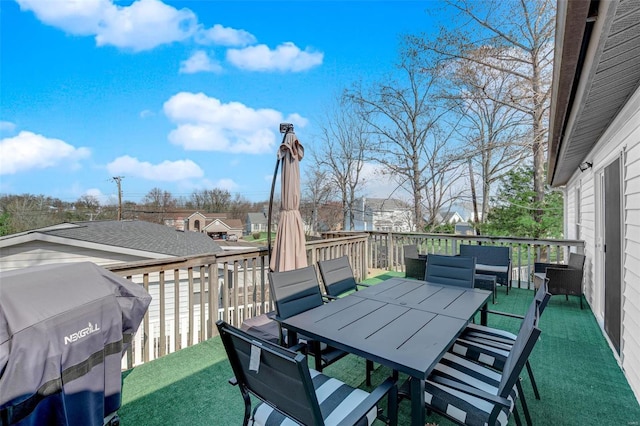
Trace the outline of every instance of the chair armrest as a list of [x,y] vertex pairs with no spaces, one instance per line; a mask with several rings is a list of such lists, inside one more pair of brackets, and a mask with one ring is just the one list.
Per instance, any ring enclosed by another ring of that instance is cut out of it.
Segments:
[[369,287],[373,286],[375,284],[361,283],[357,283],[356,285],[358,286]]
[[290,347],[288,349],[293,351],[296,352],[300,352],[305,355],[306,355],[307,351],[307,345],[304,343],[297,343],[297,344]]
[[384,382],[377,387],[338,424],[341,426],[351,426],[357,424],[359,420],[363,418],[383,397],[391,392],[393,395],[397,395],[397,388],[396,381],[391,378],[387,378]]
[[493,314],[506,317],[520,319],[524,319],[524,315],[515,314],[507,312],[497,311],[487,310],[486,312],[490,314]]
[[544,262],[535,262],[534,265],[534,272],[537,273],[543,273],[545,272],[547,268],[551,267],[560,268],[567,268],[567,265],[565,264],[550,263]]

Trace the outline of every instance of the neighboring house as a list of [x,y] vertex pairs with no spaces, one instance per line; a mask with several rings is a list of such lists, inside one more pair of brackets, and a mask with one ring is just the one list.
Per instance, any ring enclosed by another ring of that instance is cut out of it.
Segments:
[[223,240],[236,241],[242,237],[243,233],[243,227],[242,222],[238,219],[215,219],[204,227],[202,231],[214,240]]
[[249,212],[247,216],[245,224],[245,230],[247,234],[251,234],[255,232],[267,232],[268,219],[267,214],[263,212],[257,213]]
[[633,0],[587,1],[572,1],[560,0],[558,4],[555,59],[550,124],[548,178],[551,186],[564,188],[565,214],[565,238],[584,240],[586,257],[584,289],[587,300],[625,374],[631,387],[640,402],[640,273],[640,24],[640,1]]
[[178,211],[170,213],[165,213],[163,221],[164,225],[169,226],[181,231],[185,231],[185,224],[187,217],[191,215],[194,212],[190,210],[186,210],[182,211]]
[[456,211],[441,210],[436,216],[436,223],[441,224],[453,224],[464,221],[464,218]]
[[217,219],[226,219],[226,213],[203,213],[196,211],[186,217],[184,226],[184,230],[187,231],[203,232],[204,228],[210,223]]
[[[413,210],[408,204],[396,199],[372,198],[367,198],[363,197],[357,201],[354,210],[354,231],[361,231],[405,232],[411,232],[414,230],[413,215]],[[345,230],[350,230],[349,225]]]
[[90,261],[102,266],[148,259],[157,259],[200,254],[218,253],[222,252],[220,246],[204,234],[182,232],[163,225],[140,221],[90,221],[86,222],[71,222],[0,237],[0,270],[3,271],[45,264]]
[[475,229],[470,223],[466,222],[457,222],[454,226],[454,232],[455,234],[464,235],[476,235],[476,233]]

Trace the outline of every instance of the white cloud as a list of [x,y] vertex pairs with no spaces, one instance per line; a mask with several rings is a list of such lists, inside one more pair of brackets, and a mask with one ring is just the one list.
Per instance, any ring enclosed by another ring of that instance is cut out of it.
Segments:
[[99,201],[102,206],[109,205],[113,201],[111,197],[108,195],[103,194],[101,190],[96,188],[90,188],[90,189],[85,190],[83,195],[86,195],[94,197]]
[[20,6],[21,10],[29,10],[33,12],[39,20],[46,24],[59,28],[71,34],[78,35],[94,35],[99,27],[100,23],[105,15],[116,6],[109,0],[88,0],[82,1],[66,0],[56,1],[53,8],[52,3],[40,0],[16,0]]
[[12,132],[15,130],[16,126],[14,123],[7,121],[0,121],[0,131]]
[[139,116],[143,119],[155,116],[155,113],[152,111],[147,109],[140,112]]
[[201,29],[196,35],[196,41],[201,44],[214,44],[222,46],[244,46],[254,44],[256,40],[255,36],[244,30],[239,30],[217,24],[208,29]]
[[129,177],[136,177],[150,180],[170,182],[202,177],[204,174],[203,170],[196,164],[190,160],[165,161],[155,165],[148,162],[144,162],[129,156],[117,157],[113,162],[107,164],[107,169],[110,175],[123,175]]
[[275,50],[271,50],[264,44],[246,47],[242,49],[229,49],[226,56],[227,60],[238,68],[254,71],[292,71],[294,72],[303,71],[322,64],[324,54],[307,48],[303,51],[298,48],[294,43],[287,42],[278,46]]
[[57,0],[53,8],[50,2],[39,0],[17,0],[22,10],[31,10],[44,23],[54,26],[74,35],[94,35],[98,46],[108,45],[140,51],[152,49],[160,45],[184,40],[192,36],[197,29],[197,19],[194,13],[186,8],[178,10],[157,0],[139,0],[126,7],[114,4],[112,0]]
[[236,183],[231,179],[225,178],[217,180],[214,184],[213,187],[222,189],[230,191],[230,192],[235,190],[239,187],[237,183]]
[[217,73],[222,72],[222,67],[218,62],[208,56],[206,52],[200,50],[195,52],[189,59],[181,62],[179,73],[191,74],[201,72],[212,72]]
[[363,181],[362,192],[365,197],[378,198],[388,198],[405,199],[408,193],[393,177],[389,175],[381,165],[370,163],[364,163],[362,168],[360,177]]
[[209,97],[202,93],[181,92],[171,97],[164,105],[164,112],[173,123],[177,124],[177,128],[171,131],[168,137],[171,142],[188,150],[219,151],[231,153],[242,153],[257,154],[269,152],[275,144],[280,122],[291,122],[298,126],[304,127],[308,121],[296,113],[285,118],[281,112],[271,109],[254,109],[238,102],[223,103],[218,99]]
[[21,131],[17,136],[6,138],[0,140],[0,175],[13,174],[34,169],[42,169],[62,165],[66,167],[76,167],[79,160],[90,156],[90,149],[82,147],[77,148],[59,139],[47,138],[41,135],[26,131]]

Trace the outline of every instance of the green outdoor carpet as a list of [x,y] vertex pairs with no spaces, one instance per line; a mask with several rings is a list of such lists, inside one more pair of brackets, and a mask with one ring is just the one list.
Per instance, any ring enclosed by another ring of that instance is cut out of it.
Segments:
[[[580,310],[578,299],[574,297],[553,296],[540,320],[541,336],[531,356],[531,362],[541,395],[541,401],[535,400],[526,372],[522,376],[524,389],[534,425],[640,425],[640,407],[589,309]],[[239,390],[227,383],[232,373],[219,338],[214,338],[200,344],[180,351],[123,373],[123,401],[119,413],[123,426],[142,425],[241,425],[244,406]],[[351,385],[364,388],[365,361],[354,356],[349,356],[325,369],[325,373],[339,378]],[[507,297],[504,288],[499,287],[497,304],[489,306],[491,310],[500,310],[523,314],[532,300],[533,291],[513,289]],[[490,315],[489,325],[517,332],[518,320]],[[409,425],[410,401],[400,403],[400,425]],[[392,372],[376,364],[373,380],[376,384],[381,382]],[[427,417],[427,422],[442,425],[453,424],[434,414]],[[384,279],[402,274],[390,273]],[[374,284],[376,279],[366,281]]]

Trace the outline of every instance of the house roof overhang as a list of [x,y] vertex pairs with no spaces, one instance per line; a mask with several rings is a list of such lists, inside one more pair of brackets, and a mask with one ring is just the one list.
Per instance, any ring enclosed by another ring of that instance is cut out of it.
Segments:
[[558,0],[554,65],[548,148],[548,182],[553,186],[564,186],[577,170],[580,163],[586,161],[593,148],[629,98],[637,89],[640,82],[640,38],[637,23],[640,18],[640,1]]

